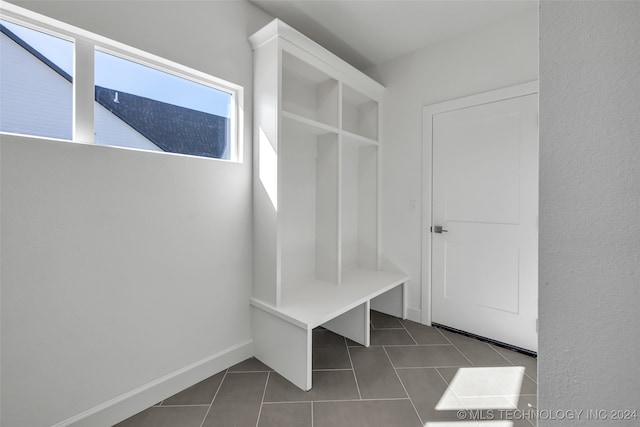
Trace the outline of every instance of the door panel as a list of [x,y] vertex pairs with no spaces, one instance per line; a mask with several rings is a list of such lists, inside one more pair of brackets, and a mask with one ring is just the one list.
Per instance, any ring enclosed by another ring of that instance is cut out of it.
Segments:
[[[498,223],[519,223],[519,119],[519,115],[510,113],[493,115],[482,120],[472,108],[454,113],[441,114],[435,118],[434,135],[435,140],[446,140],[446,145],[439,145],[437,154],[439,159],[450,167],[447,172],[444,191],[445,215],[449,221]],[[458,121],[466,124],[458,127]],[[474,138],[466,138],[470,134]]]
[[[518,314],[519,276],[519,251],[517,247],[502,245],[490,245],[476,245],[452,242],[444,242],[445,257],[445,281],[444,298],[451,300],[457,300],[464,304],[471,304]],[[467,285],[474,282],[474,286]]]
[[432,115],[433,151],[432,226],[441,225],[447,232],[432,235],[432,322],[445,325],[533,351],[537,351],[537,226],[538,204],[538,158],[537,95],[533,94]]

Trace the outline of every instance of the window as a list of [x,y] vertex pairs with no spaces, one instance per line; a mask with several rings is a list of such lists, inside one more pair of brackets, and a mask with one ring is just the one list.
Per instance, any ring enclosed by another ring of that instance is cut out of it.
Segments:
[[0,132],[64,139],[72,141],[229,160],[240,161],[239,138],[241,126],[242,87],[233,84],[173,62],[3,2],[2,6],[0,58]]
[[0,19],[0,131],[46,137],[72,140],[73,99],[73,42]]
[[95,140],[96,144],[122,146],[224,159],[230,159],[229,127],[232,104],[232,94],[126,59],[97,50],[95,54]]

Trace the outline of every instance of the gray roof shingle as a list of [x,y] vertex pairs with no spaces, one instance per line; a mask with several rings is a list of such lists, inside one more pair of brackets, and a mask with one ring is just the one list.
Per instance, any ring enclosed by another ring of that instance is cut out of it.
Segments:
[[[228,130],[229,120],[223,117],[186,108],[102,87],[95,86],[95,100],[112,113],[166,152],[177,153],[214,158],[228,158]],[[118,102],[115,103],[116,93]]]

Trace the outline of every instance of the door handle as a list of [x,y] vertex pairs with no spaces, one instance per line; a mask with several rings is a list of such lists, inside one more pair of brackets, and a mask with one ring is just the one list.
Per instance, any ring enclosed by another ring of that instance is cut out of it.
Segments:
[[444,229],[443,228],[443,227],[439,225],[436,225],[432,227],[432,231],[433,233],[437,233],[439,234],[448,232],[448,230]]

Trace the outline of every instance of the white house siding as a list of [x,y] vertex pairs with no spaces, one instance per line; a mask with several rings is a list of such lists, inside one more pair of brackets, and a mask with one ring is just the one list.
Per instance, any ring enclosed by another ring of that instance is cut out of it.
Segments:
[[[72,139],[72,119],[73,91],[71,83],[18,44],[2,33],[2,66],[0,76],[0,130],[7,132],[64,139]],[[95,107],[95,120],[96,144],[142,149],[152,151],[162,151],[160,148],[96,102]]]
[[9,132],[64,139],[72,139],[72,88],[69,82],[8,37],[2,32],[0,50],[3,58],[0,62],[0,130]]
[[159,147],[146,138],[141,134],[121,120],[100,104],[96,102],[94,112],[95,116],[95,143],[101,145],[108,145],[141,149],[152,151],[162,151]]

